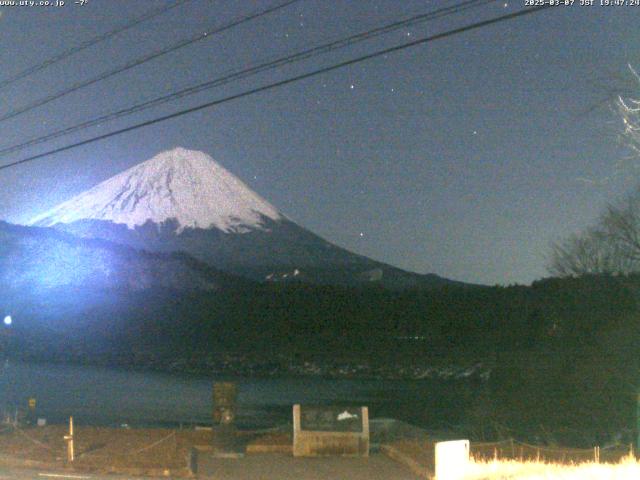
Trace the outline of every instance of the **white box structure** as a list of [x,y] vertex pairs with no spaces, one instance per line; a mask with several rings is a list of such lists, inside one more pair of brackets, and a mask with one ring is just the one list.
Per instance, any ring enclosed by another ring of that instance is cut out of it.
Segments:
[[293,455],[299,457],[336,455],[341,456],[369,456],[369,420],[367,407],[321,407],[294,405],[293,410]]
[[435,448],[435,468],[436,480],[463,480],[469,469],[469,461],[470,447],[469,440],[456,440],[436,443]]

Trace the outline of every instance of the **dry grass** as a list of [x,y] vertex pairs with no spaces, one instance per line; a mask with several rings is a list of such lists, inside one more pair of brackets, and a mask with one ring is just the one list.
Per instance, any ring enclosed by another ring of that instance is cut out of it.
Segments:
[[582,480],[635,480],[640,479],[640,463],[634,458],[628,457],[615,464],[599,464],[591,462],[569,465],[557,463],[549,463],[533,461],[499,460],[480,460],[471,462],[468,474],[464,480]]
[[[534,446],[512,441],[491,443],[471,443],[472,461],[465,480],[614,480],[640,480],[640,462],[629,456],[630,447],[621,447],[602,449],[600,457],[601,463],[594,463],[594,449],[555,448],[542,446]],[[384,446],[383,453],[406,466],[419,476],[431,478],[435,471],[434,442],[402,440]]]

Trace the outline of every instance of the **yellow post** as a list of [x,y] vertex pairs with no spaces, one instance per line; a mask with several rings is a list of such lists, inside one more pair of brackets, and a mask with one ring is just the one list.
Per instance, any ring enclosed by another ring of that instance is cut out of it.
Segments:
[[638,393],[637,398],[637,405],[636,426],[636,432],[637,436],[636,451],[640,453],[640,393]]
[[67,441],[67,447],[68,459],[69,463],[74,461],[74,435],[73,420],[72,415],[69,419],[69,434],[63,438]]

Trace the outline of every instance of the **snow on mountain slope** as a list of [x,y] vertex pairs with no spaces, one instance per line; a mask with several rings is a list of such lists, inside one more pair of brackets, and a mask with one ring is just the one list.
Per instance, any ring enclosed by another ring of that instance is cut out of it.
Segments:
[[131,229],[143,225],[149,221],[157,224],[174,219],[178,225],[177,234],[188,228],[210,229],[214,227],[224,232],[244,233],[253,229],[261,229],[264,217],[276,221],[283,218],[276,208],[258,195],[236,177],[218,164],[205,153],[181,148],[177,148],[159,154],[99,184],[93,188],[61,204],[49,211],[33,219],[30,224],[40,226],[52,226],[56,224],[67,224],[80,220],[102,220],[125,225]]

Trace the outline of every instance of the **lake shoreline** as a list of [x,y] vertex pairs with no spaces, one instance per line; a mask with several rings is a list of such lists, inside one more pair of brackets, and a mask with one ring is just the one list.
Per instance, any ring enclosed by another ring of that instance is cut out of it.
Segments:
[[56,359],[28,356],[8,356],[3,361],[45,365],[62,365],[74,367],[93,367],[132,372],[150,372],[191,376],[195,378],[212,377],[242,377],[262,379],[276,378],[317,378],[329,380],[347,379],[362,380],[441,380],[445,381],[464,380],[479,380],[485,382],[490,378],[492,368],[489,364],[477,361],[456,364],[452,362],[444,364],[424,366],[424,361],[414,365],[401,364],[376,366],[366,362],[288,361],[282,358],[280,362],[249,360],[243,357],[232,357],[221,360],[208,359],[201,363],[194,365],[182,360],[164,361],[158,360],[138,362],[90,359]]

